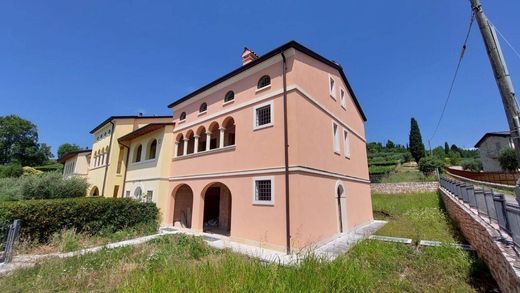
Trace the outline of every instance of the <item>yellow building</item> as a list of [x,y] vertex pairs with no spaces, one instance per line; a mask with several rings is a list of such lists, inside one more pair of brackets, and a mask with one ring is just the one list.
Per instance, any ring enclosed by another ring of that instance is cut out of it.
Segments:
[[87,195],[94,196],[102,195],[106,197],[123,197],[124,176],[126,169],[127,156],[129,155],[127,148],[119,143],[118,139],[142,127],[152,123],[168,123],[172,122],[172,116],[111,116],[89,132],[93,135],[93,143],[87,180],[90,185]]

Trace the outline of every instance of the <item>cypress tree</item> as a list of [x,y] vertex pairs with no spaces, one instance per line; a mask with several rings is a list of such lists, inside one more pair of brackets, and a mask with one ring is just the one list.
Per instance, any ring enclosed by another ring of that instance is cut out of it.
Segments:
[[410,151],[413,157],[417,163],[418,163],[421,158],[425,156],[425,149],[417,121],[412,116],[411,121],[411,125],[409,137],[409,145]]
[[448,155],[450,150],[449,144],[446,142],[445,141],[444,148],[445,154]]

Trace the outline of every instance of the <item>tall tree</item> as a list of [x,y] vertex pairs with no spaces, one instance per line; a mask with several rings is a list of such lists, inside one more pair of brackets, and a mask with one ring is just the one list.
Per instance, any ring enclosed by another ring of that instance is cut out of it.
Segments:
[[57,151],[58,159],[62,158],[64,155],[70,152],[82,150],[81,149],[78,145],[75,144],[65,143],[61,145],[60,145]]
[[39,165],[48,160],[48,158],[53,156],[50,151],[50,147],[45,144],[38,144],[38,136],[37,127],[32,123],[15,115],[9,115],[7,116],[0,116],[0,164],[15,162],[19,163],[24,166],[32,166]]
[[386,148],[391,149],[395,148],[395,143],[392,141],[391,140],[387,140],[386,147]]
[[446,155],[448,155],[450,150],[448,142],[445,142],[444,147],[444,151]]
[[420,159],[425,156],[425,149],[424,145],[422,141],[422,138],[418,124],[415,118],[411,117],[411,125],[409,137],[409,145],[410,151],[412,155],[416,162],[419,162]]

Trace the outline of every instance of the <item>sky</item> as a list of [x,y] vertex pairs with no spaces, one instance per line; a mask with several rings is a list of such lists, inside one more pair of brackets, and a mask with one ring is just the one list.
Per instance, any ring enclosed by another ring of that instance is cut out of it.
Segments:
[[[93,142],[89,131],[110,115],[170,115],[168,104],[240,66],[243,47],[247,46],[260,55],[290,40],[295,40],[324,56],[341,64],[367,117],[366,134],[368,141],[384,141],[388,139],[401,144],[407,144],[411,117],[417,118],[426,145],[431,137],[442,110],[470,19],[471,10],[468,0],[404,1],[278,1],[267,0],[259,2],[230,1],[24,1],[0,0],[0,115],[16,114],[35,123],[38,127],[41,142],[51,145],[54,153],[61,143],[73,143],[89,148]],[[508,130],[502,104],[478,27],[474,24],[457,82],[438,131],[430,143],[434,146],[448,143],[471,148],[485,132]],[[520,51],[519,0],[488,1],[482,0],[483,7],[490,19],[515,48]],[[515,85],[520,92],[520,58],[501,40],[505,57]]]

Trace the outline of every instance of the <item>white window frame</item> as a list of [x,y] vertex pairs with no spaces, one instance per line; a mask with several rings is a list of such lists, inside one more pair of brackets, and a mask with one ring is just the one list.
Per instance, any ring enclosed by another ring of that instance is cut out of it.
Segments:
[[[329,94],[335,101],[336,99],[336,90],[337,86],[336,81],[333,77],[333,76],[329,74],[328,77],[328,82],[327,86],[329,90]],[[331,81],[333,81],[333,87],[331,90]]]
[[344,143],[344,153],[346,158],[350,159],[351,155],[350,137],[350,135],[347,129],[343,129]]
[[346,110],[346,91],[342,88],[340,88],[340,103],[342,108]]
[[[337,122],[332,121],[332,131],[333,145],[332,145],[334,153],[341,155],[340,154],[340,145],[339,128],[339,124],[335,123]],[[336,128],[336,132],[335,130]]]
[[[275,200],[275,183],[274,176],[264,176],[260,177],[253,177],[252,184],[252,197],[253,205],[261,205],[274,206]],[[262,200],[257,200],[256,197],[256,182],[259,181],[264,181],[262,180],[267,180],[271,181],[271,199],[270,201]]]
[[[257,130],[269,127],[272,127],[274,124],[274,105],[273,101],[268,101],[270,102],[263,103],[258,105],[253,108],[253,130]],[[261,108],[268,105],[270,106],[270,123],[264,124],[259,126],[255,123],[257,123],[257,109]]]
[[[143,201],[149,203],[154,202],[153,200],[154,194],[153,190],[147,190],[146,193],[143,198]],[[151,192],[151,195],[148,201],[148,196]]]

